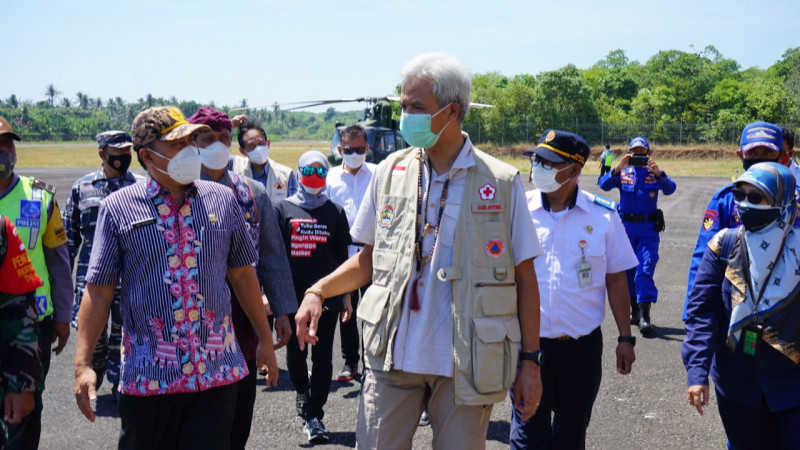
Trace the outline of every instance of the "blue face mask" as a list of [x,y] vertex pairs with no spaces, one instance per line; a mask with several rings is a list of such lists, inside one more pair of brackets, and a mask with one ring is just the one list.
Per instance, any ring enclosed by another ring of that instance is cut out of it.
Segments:
[[413,147],[425,148],[429,148],[436,144],[440,136],[450,123],[449,120],[438,134],[431,131],[431,122],[432,118],[440,113],[450,105],[448,104],[433,115],[427,114],[410,114],[402,113],[400,123],[400,130],[405,141]]

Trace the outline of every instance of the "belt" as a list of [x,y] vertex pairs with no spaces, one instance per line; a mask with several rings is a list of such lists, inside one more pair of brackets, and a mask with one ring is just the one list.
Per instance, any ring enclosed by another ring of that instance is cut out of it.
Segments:
[[625,214],[620,214],[623,221],[640,223],[644,222],[655,221],[656,219],[656,213],[642,214],[637,214],[623,213]]
[[576,338],[574,338],[568,335],[563,335],[558,337],[550,338],[545,338],[543,337],[539,340],[562,341],[577,341],[582,340],[596,333],[600,332],[600,327],[597,327],[589,333],[585,335],[580,336]]

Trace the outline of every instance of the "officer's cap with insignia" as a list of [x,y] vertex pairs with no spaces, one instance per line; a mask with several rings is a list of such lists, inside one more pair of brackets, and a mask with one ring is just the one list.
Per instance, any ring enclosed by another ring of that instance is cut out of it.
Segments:
[[783,138],[781,128],[771,123],[765,122],[754,122],[746,126],[742,133],[740,143],[740,151],[745,152],[757,147],[765,147],[773,151],[777,152],[781,150],[783,145]]
[[590,148],[583,138],[574,133],[558,130],[549,129],[544,131],[536,148],[523,152],[523,155],[528,155],[535,154],[540,158],[552,163],[561,163],[569,161],[577,162],[583,166],[590,153]]

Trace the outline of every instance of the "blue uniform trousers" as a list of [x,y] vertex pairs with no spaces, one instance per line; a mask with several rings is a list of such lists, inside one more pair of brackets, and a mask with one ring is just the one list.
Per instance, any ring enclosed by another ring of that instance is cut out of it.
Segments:
[[797,432],[797,428],[800,423],[800,407],[796,407],[782,411],[770,412],[765,401],[759,409],[730,401],[716,390],[718,408],[731,449],[740,450],[796,449],[800,448],[800,433]]
[[[601,363],[603,346],[602,341],[602,334],[599,327],[587,335],[576,339],[563,340],[542,338],[540,343],[543,354],[541,373],[543,392],[539,407],[533,417],[522,423],[519,411],[512,409],[509,443],[511,449],[585,449],[586,430],[589,424],[594,401],[599,390],[602,374]],[[509,390],[512,404],[514,403],[513,385]]]
[[653,278],[656,266],[659,259],[658,249],[660,242],[659,233],[654,230],[653,222],[633,222],[623,221],[631,245],[640,264],[635,268],[627,270],[628,285],[630,297],[636,297],[638,303],[650,302],[656,303],[658,295],[658,290],[655,285]]

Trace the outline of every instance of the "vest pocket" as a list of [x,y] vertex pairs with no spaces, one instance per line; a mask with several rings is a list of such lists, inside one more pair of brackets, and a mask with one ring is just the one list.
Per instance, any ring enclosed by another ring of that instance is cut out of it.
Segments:
[[517,293],[516,284],[513,280],[508,282],[500,283],[494,281],[486,282],[476,282],[474,291],[478,302],[484,316],[506,316],[517,315]]
[[374,284],[369,287],[360,301],[357,311],[357,315],[363,322],[363,329],[362,334],[364,347],[369,354],[376,357],[382,357],[386,351],[387,341],[386,333],[387,329],[386,316],[388,311],[386,307],[391,292],[388,288]]
[[518,346],[521,336],[518,319],[482,318],[473,318],[474,329],[472,343],[472,359],[473,379],[477,392],[485,395],[507,390],[510,385],[515,372],[518,353]]

